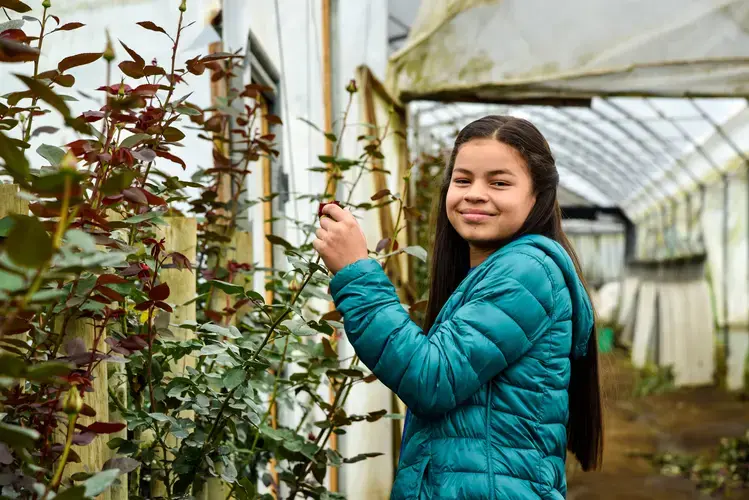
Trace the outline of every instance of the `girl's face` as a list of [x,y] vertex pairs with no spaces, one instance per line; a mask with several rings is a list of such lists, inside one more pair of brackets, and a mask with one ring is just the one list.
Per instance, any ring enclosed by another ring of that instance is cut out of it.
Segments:
[[494,139],[474,139],[461,146],[456,158],[446,199],[446,208],[449,221],[461,237],[467,241],[471,250],[471,267],[475,266],[496,249],[499,242],[513,236],[523,225],[536,201],[531,178],[526,163],[520,154],[511,147]]

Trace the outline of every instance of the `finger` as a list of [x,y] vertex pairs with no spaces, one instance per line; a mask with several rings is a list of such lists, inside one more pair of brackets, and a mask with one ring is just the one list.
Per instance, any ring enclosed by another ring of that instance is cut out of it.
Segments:
[[335,225],[335,221],[328,217],[323,217],[320,221],[320,227],[325,230],[329,230]]
[[321,253],[321,251],[323,244],[322,240],[316,239],[312,241],[312,244],[313,248],[319,253]]
[[339,222],[344,219],[347,212],[337,205],[331,203],[324,206],[322,211],[324,215],[327,215],[335,221]]
[[320,240],[324,240],[327,235],[327,231],[326,230],[322,228],[318,228],[315,233],[317,238]]

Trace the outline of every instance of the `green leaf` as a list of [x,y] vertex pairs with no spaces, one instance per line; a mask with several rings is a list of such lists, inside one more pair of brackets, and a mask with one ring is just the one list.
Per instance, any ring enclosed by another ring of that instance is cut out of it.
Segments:
[[5,162],[5,168],[10,175],[19,183],[26,184],[25,180],[29,173],[29,164],[22,150],[18,148],[14,142],[0,131],[0,156]]
[[208,283],[210,283],[217,288],[229,295],[244,294],[245,291],[243,286],[230,283],[218,280],[212,280]]
[[120,143],[120,147],[126,148],[130,148],[134,146],[143,141],[151,139],[151,136],[148,134],[135,134],[126,138]]
[[7,237],[14,223],[14,220],[12,216],[6,216],[0,220],[0,237]]
[[191,116],[201,116],[202,114],[200,111],[194,108],[187,106],[178,106],[177,108],[176,106],[176,111],[181,114]]
[[20,378],[24,373],[26,366],[23,360],[17,357],[6,354],[0,355],[0,376],[4,376],[14,378]]
[[149,413],[149,416],[155,420],[161,422],[167,422],[172,420],[172,418],[167,415],[163,413]]
[[11,230],[6,243],[6,251],[13,262],[21,266],[31,268],[37,268],[51,258],[53,254],[52,239],[47,232],[42,224],[37,218],[28,216],[14,215],[15,219],[15,223]]
[[65,117],[70,117],[70,110],[63,98],[51,90],[51,88],[41,81],[25,75],[13,74],[18,78],[24,82],[35,96],[47,102],[57,110]]
[[245,381],[246,375],[242,368],[233,368],[224,374],[223,378],[223,382],[226,389],[231,390],[243,383]]
[[123,223],[130,224],[135,224],[146,221],[151,220],[164,215],[164,211],[150,211],[152,212],[147,212],[143,214],[136,215],[122,221]]
[[106,195],[111,195],[119,193],[131,186],[132,182],[138,173],[133,170],[123,170],[114,173],[104,182],[101,188],[103,193]]
[[85,488],[85,496],[91,498],[96,497],[107,489],[120,474],[119,469],[108,469],[110,470],[105,470],[86,480],[83,484]]
[[59,493],[55,496],[55,500],[80,500],[85,498],[85,494],[86,490],[85,486],[79,485],[67,489]]
[[35,442],[39,439],[40,435],[35,429],[25,428],[10,424],[0,423],[0,441],[18,450],[31,448],[35,446]]
[[376,452],[374,453],[368,453],[360,454],[350,458],[345,459],[344,462],[345,463],[349,464],[354,463],[365,460],[365,459],[370,458],[371,458],[383,455],[383,453]]
[[292,250],[294,247],[287,241],[281,237],[271,234],[267,234],[266,238],[271,244],[283,246],[286,250]]
[[41,156],[47,160],[51,165],[56,166],[60,165],[66,153],[63,149],[51,145],[43,144],[35,151]]
[[427,262],[427,251],[420,246],[409,246],[405,248],[404,247],[403,251],[408,254],[413,256],[424,262]]
[[27,379],[40,382],[49,381],[56,377],[61,377],[70,373],[73,368],[72,364],[61,362],[51,361],[31,366],[27,371],[26,376]]
[[226,347],[221,345],[212,344],[206,345],[202,347],[199,353],[201,355],[213,355],[220,354],[226,351]]

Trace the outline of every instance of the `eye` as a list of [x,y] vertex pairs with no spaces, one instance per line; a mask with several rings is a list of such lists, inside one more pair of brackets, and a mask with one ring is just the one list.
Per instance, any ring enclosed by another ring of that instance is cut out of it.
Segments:
[[470,183],[470,182],[468,179],[464,178],[456,178],[452,181],[456,184],[460,184],[464,185]]
[[495,181],[491,183],[493,187],[494,186],[501,187],[505,187],[510,186],[510,183],[506,181]]

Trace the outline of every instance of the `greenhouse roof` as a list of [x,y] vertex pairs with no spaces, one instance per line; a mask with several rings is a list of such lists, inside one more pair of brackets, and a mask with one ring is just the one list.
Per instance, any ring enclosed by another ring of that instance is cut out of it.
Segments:
[[[410,102],[422,134],[448,141],[462,125],[487,114],[510,114],[530,119],[547,136],[557,159],[564,186],[596,204],[621,207],[635,213],[701,183],[707,174],[724,170],[724,162],[711,157],[702,145],[711,140],[723,140],[742,160],[747,145],[733,136],[726,124],[747,112],[746,98],[749,94],[749,0],[701,0],[685,3],[681,0],[633,0],[548,2],[543,0],[433,0],[422,2],[414,18],[391,23],[391,43],[402,43],[391,57],[387,86],[402,100]],[[399,1],[397,10],[407,17],[415,2]],[[701,166],[687,160],[692,155],[702,156]],[[412,21],[405,41],[402,33],[408,21]]]

